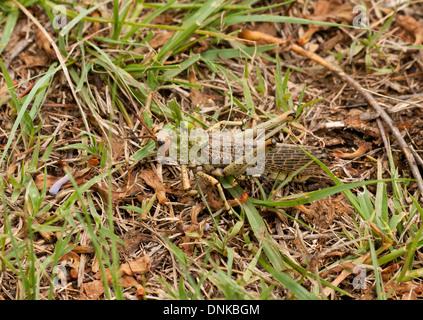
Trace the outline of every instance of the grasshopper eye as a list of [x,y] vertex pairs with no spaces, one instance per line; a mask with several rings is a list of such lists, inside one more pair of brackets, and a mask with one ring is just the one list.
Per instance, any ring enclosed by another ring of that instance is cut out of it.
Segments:
[[156,137],[158,145],[161,146],[165,144],[166,144],[166,142],[170,141],[170,138],[169,133],[163,130],[158,130],[160,131],[157,131]]

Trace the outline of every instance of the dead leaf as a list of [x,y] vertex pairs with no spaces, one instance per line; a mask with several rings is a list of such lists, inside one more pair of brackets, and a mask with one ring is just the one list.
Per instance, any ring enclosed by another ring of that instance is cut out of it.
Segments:
[[326,228],[331,225],[333,221],[339,219],[345,215],[351,215],[352,211],[348,205],[345,197],[342,193],[341,195],[332,197],[328,197],[320,200],[315,201],[306,207],[304,205],[296,206],[294,207],[304,213],[305,217],[304,217],[307,222],[310,222],[317,227],[322,229]]
[[[313,15],[306,16],[305,18],[312,20],[318,21],[331,22],[351,22],[355,15],[352,9],[352,4],[348,2],[344,4],[338,0],[319,0],[312,4],[313,10]],[[301,38],[297,40],[297,43],[302,46],[309,42],[313,35],[320,30],[328,28],[327,26],[317,25],[309,25],[307,30]]]
[[[56,191],[66,189],[73,186],[71,182],[67,182],[65,181],[69,181],[66,175],[61,177],[56,177],[51,175],[47,175],[46,178],[46,189],[49,190],[52,188],[55,183],[62,179],[66,183],[60,185],[59,189]],[[85,183],[85,178],[91,173],[92,169],[93,168],[86,168],[84,169],[73,173],[73,176],[78,186],[79,186]],[[35,177],[35,184],[38,190],[42,189],[44,185],[44,174],[40,174]]]
[[398,269],[398,265],[395,263],[393,263],[381,271],[382,280],[385,282],[388,282],[392,274]]
[[[91,27],[90,33],[91,35],[97,33],[100,27],[100,23],[93,23]],[[101,16],[101,15],[99,11],[98,10],[94,11],[91,15],[91,17],[96,18],[102,17]]]
[[196,233],[198,234],[198,238],[201,238],[203,230],[199,227],[198,218],[197,220],[198,215],[205,207],[203,203],[200,203],[192,208],[190,219],[191,217],[191,223],[188,227],[183,227],[185,234],[182,238],[179,245],[182,249],[186,255],[191,256],[195,245],[196,238],[191,236],[191,234]]
[[204,180],[204,179],[200,178],[199,181],[200,187],[204,194],[207,200],[207,202],[209,206],[212,210],[217,210],[221,209],[224,205],[224,204],[216,188],[211,187],[210,182]]
[[125,234],[122,239],[126,244],[126,246],[122,245],[123,244],[118,244],[119,248],[120,251],[124,251],[126,255],[130,255],[134,253],[138,248],[140,243],[147,240],[147,236],[142,233],[141,231],[137,230],[132,230],[125,233]]
[[198,223],[192,223],[187,227],[185,231],[185,235],[183,236],[179,245],[184,253],[188,256],[192,256],[193,251],[195,246],[196,238],[195,238],[188,234],[198,233]]
[[187,192],[182,189],[182,188],[171,186],[165,186],[165,190],[167,194],[170,194],[175,196],[179,198],[183,197],[187,195]]
[[[211,38],[205,38],[198,41],[196,46],[194,48],[193,52],[196,53],[201,53],[209,49],[210,47]],[[185,48],[184,53],[186,50]]]
[[[137,175],[138,174],[130,174],[129,176],[129,180],[127,183],[128,188],[127,191],[127,195],[130,196],[138,195],[143,192],[143,188],[142,188]],[[142,202],[142,199],[139,201]]]
[[159,33],[157,33],[155,35],[149,43],[150,47],[151,47],[154,49],[160,48],[161,47],[173,36],[175,32],[173,31],[169,32]]
[[93,170],[93,168],[92,167],[88,167],[81,170],[74,170],[74,172],[72,174],[75,180],[78,185],[85,183],[85,178],[89,176]]
[[272,22],[262,22],[264,23],[257,24],[257,28],[256,31],[262,32],[274,37],[278,34],[278,31],[275,26],[278,25]]
[[367,152],[371,149],[370,144],[365,142],[366,143],[361,144],[357,150],[351,153],[346,153],[339,150],[334,150],[332,154],[334,156],[337,158],[344,159],[348,160],[357,158],[357,157],[361,156]]
[[390,281],[388,280],[385,285],[385,292],[391,292],[394,288],[394,292],[388,297],[391,299],[398,299],[399,296],[401,300],[417,300],[422,297],[422,290],[423,286],[415,281],[409,281],[399,284],[395,281]]
[[104,285],[102,280],[94,280],[94,281],[82,284],[82,289],[88,298],[92,300],[97,300],[105,291]]
[[370,123],[366,121],[362,120],[361,120],[357,117],[350,117],[346,119],[343,122],[346,128],[355,130],[363,133],[374,138],[379,139],[380,137],[380,133],[379,129],[375,126],[370,125]]
[[142,257],[140,257],[134,260],[121,265],[119,270],[121,274],[134,276],[134,275],[147,273],[150,269],[151,268],[151,264],[150,259],[148,254],[147,254]]
[[80,263],[80,258],[78,254],[72,251],[71,251],[67,253],[60,258],[59,261],[65,261],[70,262],[68,263],[76,268],[78,268]]
[[[53,186],[55,182],[61,178],[62,177],[56,177],[47,174],[46,179],[46,189],[48,190]],[[35,184],[38,190],[40,190],[43,188],[44,184],[44,174],[40,174],[35,177]]]
[[415,46],[421,45],[423,42],[423,25],[419,23],[413,18],[410,16],[401,15],[396,18],[396,23],[403,28],[406,32],[414,37],[415,41],[413,44]]
[[[39,47],[45,51],[50,58],[57,61],[58,59],[56,53],[47,37],[44,34],[41,30],[37,28],[36,32],[35,41],[38,47]],[[50,35],[52,38],[51,34]]]
[[343,42],[345,38],[345,34],[343,33],[339,33],[332,37],[326,41],[325,42],[322,47],[322,51],[324,52],[328,52],[332,50],[338,44]]
[[[138,288],[143,286],[136,280],[134,276],[130,275],[126,275],[119,272],[119,283],[122,287],[126,288],[130,287],[134,287]],[[105,271],[107,281],[110,285],[112,282],[112,276],[110,270],[106,268]],[[101,275],[99,271],[94,277],[94,278],[99,280],[97,281],[102,281]]]
[[122,287],[127,288],[132,287],[136,287],[136,288],[140,286],[140,285],[136,279],[133,276],[125,275],[123,276],[122,276],[119,282]]
[[8,175],[13,175],[17,167],[17,165],[13,163],[11,163],[8,168],[7,171],[7,175],[10,176]]
[[319,21],[332,21],[347,22],[351,22],[356,15],[353,11],[353,4],[349,2],[343,3],[342,4],[342,0],[328,0],[330,1],[323,0],[319,0],[313,4],[313,14],[305,17],[308,19]]
[[[112,201],[113,205],[117,205],[117,204],[125,199],[127,195],[127,191],[117,191],[112,189],[111,193],[112,197]],[[101,187],[101,186],[96,183],[90,188],[93,190],[99,193],[101,197],[102,197],[104,201],[108,201],[109,194],[109,190],[106,188]]]
[[[99,274],[100,266],[99,261],[96,254],[95,256],[94,254],[94,257],[92,261],[91,270],[95,275]],[[94,277],[95,279],[95,276]]]
[[70,280],[75,280],[78,278],[80,263],[80,256],[76,253],[72,251],[71,251],[63,255],[59,260],[60,262],[65,261],[67,266],[70,268],[69,274],[70,278]]
[[[126,288],[133,287],[137,288],[137,296],[143,296],[145,292],[143,287],[137,279],[141,275],[147,273],[151,268],[150,258],[148,254],[145,255],[134,260],[121,265],[118,273],[119,283],[122,287]],[[102,292],[99,289],[101,283],[101,287],[102,286],[101,273],[97,272],[94,276],[95,280],[100,282],[100,283],[96,282],[95,292]],[[105,271],[107,282],[110,283],[112,282],[112,276],[110,270],[106,268]],[[93,284],[90,286],[94,286]]]
[[156,174],[153,170],[147,170],[149,169],[141,171],[141,177],[146,183],[148,185],[154,189],[157,194],[157,198],[158,198],[160,204],[162,204],[167,202],[170,200],[166,197],[166,193],[164,185],[161,182]]
[[[124,150],[125,145],[122,138],[114,134],[112,136],[112,144],[111,142],[112,149],[112,153],[113,161],[117,161],[121,155]],[[131,126],[133,125],[129,124],[127,125],[131,125]]]
[[[10,98],[10,95],[9,90],[7,84],[5,84],[0,90],[0,105],[7,102]],[[18,81],[14,80],[13,81],[13,85],[17,85],[18,83]]]
[[[37,52],[37,54],[31,54],[26,51],[19,56],[22,60],[23,61],[25,66],[31,66],[31,68],[32,68],[39,66],[44,66],[49,63],[48,60],[48,56],[40,51]],[[38,53],[41,52],[41,54]]]

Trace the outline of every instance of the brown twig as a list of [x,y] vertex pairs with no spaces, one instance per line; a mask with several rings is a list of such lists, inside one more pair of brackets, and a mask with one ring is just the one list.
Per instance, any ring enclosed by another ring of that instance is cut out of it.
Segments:
[[123,138],[126,139],[144,139],[149,138],[154,140],[158,139],[153,135],[143,135],[141,136],[130,136]]
[[385,131],[383,127],[383,124],[379,117],[375,119],[377,120],[376,121],[378,126],[382,139],[388,159],[390,158],[389,144],[387,140]]
[[[49,108],[75,108],[78,106],[75,104],[71,104],[53,103],[45,103],[41,106]],[[34,104],[32,103],[28,104],[31,106]]]
[[[127,106],[132,112],[135,116],[140,122],[141,124],[149,134],[148,136],[152,139],[156,141],[157,143],[157,137],[156,139],[155,134],[153,130],[149,127],[147,125],[142,117],[142,115],[138,115],[137,112],[133,106],[127,105]],[[146,136],[142,136],[142,138],[146,138]]]
[[35,85],[35,82],[33,83],[23,92],[19,95],[19,99],[23,98],[24,96],[30,92]]
[[423,194],[423,182],[422,177],[417,166],[415,158],[407,143],[394,123],[387,113],[379,104],[375,98],[370,93],[363,89],[359,83],[350,76],[345,73],[341,68],[336,66],[320,56],[305,49],[295,44],[291,44],[291,50],[304,56],[320,64],[328,69],[347,82],[357,90],[365,99],[368,103],[379,115],[385,122],[392,132],[403,151],[407,159],[412,174],[417,181],[417,184],[422,196]]

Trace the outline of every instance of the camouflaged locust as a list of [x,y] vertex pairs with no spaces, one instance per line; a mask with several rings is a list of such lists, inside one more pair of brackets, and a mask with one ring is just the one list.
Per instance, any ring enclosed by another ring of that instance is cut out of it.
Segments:
[[[163,147],[162,154],[169,154],[169,149],[173,155],[167,163],[180,164],[181,166],[183,188],[188,192],[192,192],[187,172],[187,167],[194,168],[197,174],[208,181],[216,188],[225,204],[226,209],[231,210],[220,183],[215,177],[232,176],[236,178],[245,175],[259,176],[264,175],[274,179],[279,175],[285,176],[304,167],[300,172],[301,178],[297,181],[303,181],[320,170],[320,166],[311,159],[301,148],[322,161],[326,159],[328,155],[323,149],[306,146],[300,148],[296,145],[276,143],[273,136],[278,133],[285,127],[287,122],[292,121],[295,116],[295,112],[289,111],[281,115],[258,125],[251,129],[235,134],[228,132],[218,132],[222,125],[239,125],[243,123],[222,121],[212,126],[208,130],[195,135],[186,131],[171,143],[169,137],[169,132],[157,131],[157,140],[159,145]],[[185,140],[189,142],[184,145],[180,143]],[[180,161],[183,157],[184,161]]]

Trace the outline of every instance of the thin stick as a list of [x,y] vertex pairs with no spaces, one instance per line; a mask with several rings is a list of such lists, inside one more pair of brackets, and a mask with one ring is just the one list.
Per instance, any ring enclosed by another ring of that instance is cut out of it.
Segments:
[[389,144],[386,137],[385,131],[383,127],[383,124],[379,117],[375,119],[377,120],[376,121],[381,135],[383,143],[384,143],[386,153],[388,158],[390,158],[389,145]]
[[416,160],[416,161],[419,165],[423,166],[423,160],[418,153],[414,150],[413,146],[411,146],[410,149],[414,156],[415,156]]
[[143,135],[141,136],[132,136],[134,137],[130,136],[123,138],[125,139],[144,139],[149,138],[154,140],[158,139],[153,135]]
[[30,92],[35,85],[35,82],[33,83],[23,92],[19,95],[19,99],[23,98],[24,96]]
[[423,194],[423,182],[422,177],[417,166],[416,161],[409,147],[396,126],[385,110],[381,107],[377,101],[371,94],[361,87],[361,85],[355,80],[344,72],[341,68],[336,66],[325,59],[295,44],[291,44],[291,50],[304,56],[320,64],[335,73],[339,77],[346,81],[355,88],[376,111],[389,127],[403,151],[406,157],[412,173],[417,182],[418,187],[422,196]]
[[[149,128],[145,122],[142,117],[142,114],[140,115],[137,114],[137,112],[133,106],[127,105],[127,106],[133,113],[140,122],[141,124],[146,130],[149,134],[149,135],[153,140],[157,141],[155,134],[151,128]],[[146,136],[141,136],[144,137]]]

